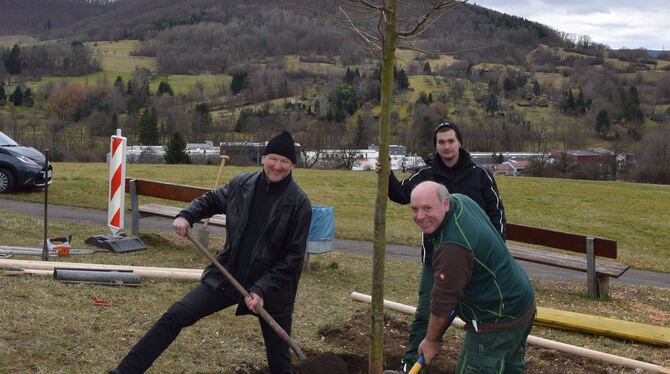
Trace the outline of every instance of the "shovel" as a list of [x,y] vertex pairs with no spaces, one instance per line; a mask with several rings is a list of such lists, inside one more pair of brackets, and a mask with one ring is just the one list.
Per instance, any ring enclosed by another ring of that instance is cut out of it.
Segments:
[[[425,359],[423,353],[416,362],[411,369],[408,374],[418,374],[421,369],[425,363]],[[444,334],[455,318],[456,317],[456,313],[457,312],[453,311],[452,312],[449,319],[440,336],[440,340]]]
[[[213,255],[209,253],[207,249],[199,242],[194,239],[188,231],[186,235],[191,242],[196,246],[199,251],[209,259],[230,282],[244,298],[249,296],[248,292],[221,264]],[[306,357],[301,350],[292,339],[285,331],[268,313],[264,308],[257,306],[256,309],[261,317],[270,325],[280,338],[286,342],[296,354],[300,360],[305,360]]]
[[[198,240],[206,249],[208,246],[208,241],[209,233],[207,230],[209,219],[208,217],[204,223],[202,227],[198,232]],[[220,157],[221,161],[216,182],[214,189],[218,188],[226,160],[230,157],[222,154]],[[195,254],[200,254],[197,250]]]

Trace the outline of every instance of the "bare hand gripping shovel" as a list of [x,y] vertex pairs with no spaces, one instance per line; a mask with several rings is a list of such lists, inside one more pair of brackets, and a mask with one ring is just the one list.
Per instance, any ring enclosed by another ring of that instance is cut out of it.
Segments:
[[[188,238],[200,251],[204,255],[210,260],[238,291],[245,298],[249,295],[248,291],[226,270],[216,258],[205,249],[201,243],[193,239],[189,231],[185,234]],[[301,350],[292,339],[285,331],[268,313],[264,308],[256,306],[258,313],[273,329],[294,351],[300,360],[305,360],[306,357]]]

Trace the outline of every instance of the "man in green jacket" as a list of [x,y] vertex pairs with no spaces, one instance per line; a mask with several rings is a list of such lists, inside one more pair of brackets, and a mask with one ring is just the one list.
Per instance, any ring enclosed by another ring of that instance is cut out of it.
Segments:
[[[389,198],[393,201],[400,204],[409,204],[412,190],[420,183],[426,181],[433,181],[444,185],[452,193],[458,193],[466,195],[476,202],[485,212],[498,234],[504,239],[506,234],[505,227],[506,223],[504,209],[494,177],[484,166],[475,164],[468,153],[463,147],[463,139],[460,129],[452,122],[445,121],[437,125],[434,131],[433,140],[435,152],[431,159],[426,161],[428,165],[401,181],[389,170]],[[433,285],[432,259],[433,255],[433,243],[423,235],[422,239],[421,254],[422,267],[418,293],[418,300],[414,320],[411,325],[407,350],[401,361],[401,372],[408,372],[418,358],[418,346],[425,336],[428,324],[430,304],[430,296]],[[381,166],[377,162],[376,171],[381,172]]]
[[433,262],[434,284],[431,294],[430,314],[427,333],[418,350],[425,357],[425,364],[429,365],[437,350],[440,338],[453,310],[466,324],[466,336],[457,360],[456,373],[524,373],[524,350],[526,339],[531,330],[536,310],[534,291],[526,274],[509,252],[503,240],[479,206],[464,194],[450,194],[445,186],[431,181],[425,181],[416,186],[412,192],[410,204],[414,221],[434,244]]

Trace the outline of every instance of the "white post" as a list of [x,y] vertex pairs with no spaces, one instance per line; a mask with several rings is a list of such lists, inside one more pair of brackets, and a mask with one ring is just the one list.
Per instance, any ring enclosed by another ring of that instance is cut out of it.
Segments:
[[127,139],[121,136],[121,129],[117,129],[116,135],[112,136],[110,142],[111,151],[110,156],[109,191],[108,204],[108,224],[114,236],[124,228],[124,215],[125,185],[126,163],[126,151]]

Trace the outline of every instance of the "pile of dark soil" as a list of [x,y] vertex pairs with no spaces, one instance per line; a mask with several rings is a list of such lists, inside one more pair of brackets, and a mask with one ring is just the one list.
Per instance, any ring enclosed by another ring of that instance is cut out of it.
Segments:
[[[301,347],[309,359],[296,364],[294,370],[295,374],[367,374],[368,368],[369,332],[370,320],[366,311],[360,311],[340,327],[322,329],[320,333],[326,343],[343,348],[341,349],[347,353],[337,354],[330,352],[311,352],[305,347]],[[587,362],[580,357],[553,350],[527,345],[525,374],[605,374],[616,373],[620,374],[635,373],[635,370],[606,364],[602,366]],[[384,351],[385,369],[397,369],[406,350],[409,331],[409,324],[404,321],[385,318]],[[453,374],[457,357],[461,345],[461,341],[451,344],[443,343],[431,365],[424,368],[423,374]],[[255,364],[235,369],[235,374],[269,374],[267,367],[258,368]]]

